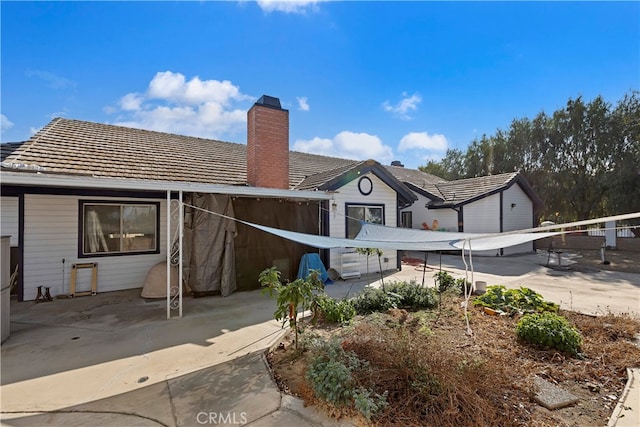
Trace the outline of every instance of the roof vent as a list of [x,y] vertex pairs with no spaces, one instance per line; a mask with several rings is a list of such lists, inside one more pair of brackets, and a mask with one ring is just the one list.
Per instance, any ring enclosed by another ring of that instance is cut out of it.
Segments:
[[281,109],[281,104],[279,98],[266,95],[262,95],[264,96],[260,97],[256,104],[270,107],[274,108]]
[[396,160],[395,160],[391,162],[391,166],[404,167],[404,165],[400,162],[402,161]]

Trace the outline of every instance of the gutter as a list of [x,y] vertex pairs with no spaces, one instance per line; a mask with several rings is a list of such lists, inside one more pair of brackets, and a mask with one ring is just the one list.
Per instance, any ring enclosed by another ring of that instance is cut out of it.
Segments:
[[259,187],[181,182],[142,180],[115,178],[104,178],[81,176],[60,175],[41,173],[12,172],[3,170],[0,176],[2,185],[28,186],[35,187],[76,188],[148,191],[176,191],[234,195],[239,196],[312,200],[330,200],[332,196],[329,192],[265,188]]

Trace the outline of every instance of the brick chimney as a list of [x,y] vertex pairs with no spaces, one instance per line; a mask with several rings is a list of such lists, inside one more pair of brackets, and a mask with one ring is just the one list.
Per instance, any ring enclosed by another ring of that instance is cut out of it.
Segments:
[[250,185],[258,187],[289,189],[289,110],[282,109],[279,99],[271,96],[263,95],[249,110],[247,114],[247,180]]

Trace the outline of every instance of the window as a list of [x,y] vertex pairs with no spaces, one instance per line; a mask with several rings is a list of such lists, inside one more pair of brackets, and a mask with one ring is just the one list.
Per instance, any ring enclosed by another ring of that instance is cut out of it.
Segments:
[[406,228],[412,228],[412,213],[411,211],[407,211],[405,212],[401,212],[401,227]]
[[347,204],[347,215],[346,234],[347,238],[354,238],[361,229],[360,220],[376,224],[384,224],[384,205],[374,206],[376,205],[363,205]]
[[159,253],[159,203],[137,203],[95,202],[80,201],[80,225],[81,231],[79,256],[83,257],[105,255]]

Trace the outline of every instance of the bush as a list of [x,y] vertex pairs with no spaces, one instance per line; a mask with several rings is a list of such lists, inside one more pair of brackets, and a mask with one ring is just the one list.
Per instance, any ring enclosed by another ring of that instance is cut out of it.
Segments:
[[351,405],[368,419],[387,407],[386,397],[387,393],[381,395],[363,387],[357,385],[352,372],[358,370],[364,370],[368,367],[368,363],[358,358],[354,352],[344,350],[335,339],[321,344],[313,349],[311,359],[307,369],[306,378],[310,383],[315,395],[337,406],[344,406]]
[[320,316],[325,322],[332,323],[347,323],[356,315],[356,311],[351,300],[340,300],[338,301],[325,294],[320,294],[315,299],[315,309],[319,312]]
[[438,292],[442,293],[455,286],[455,280],[450,274],[445,271],[440,271],[433,275],[436,285]]
[[524,313],[536,313],[547,311],[552,311],[554,312],[558,310],[558,305],[544,300],[542,295],[528,288],[521,287],[520,289],[508,289],[504,286],[500,285],[487,287],[486,293],[478,297],[474,301],[474,305],[486,306],[492,309],[509,313],[519,312]]
[[422,287],[418,285],[414,280],[410,282],[395,282],[386,286],[386,290],[374,288],[367,288],[359,295],[352,299],[353,306],[358,314],[367,314],[375,312],[384,312],[390,309],[402,307],[413,309],[424,309],[433,308],[437,305],[436,296],[433,289]]
[[429,309],[437,306],[436,295],[433,289],[420,286],[413,280],[409,282],[394,282],[387,286],[387,291],[400,296],[401,298],[401,306],[403,307],[415,309]]
[[365,288],[363,292],[351,300],[354,308],[358,314],[367,314],[375,312],[383,312],[393,308],[397,308],[401,302],[401,296],[397,294],[383,291],[385,290],[374,288]]
[[551,312],[545,312],[526,315],[516,324],[516,334],[519,339],[534,344],[552,348],[575,355],[579,352],[582,341],[582,337],[577,329],[570,325],[566,318]]

